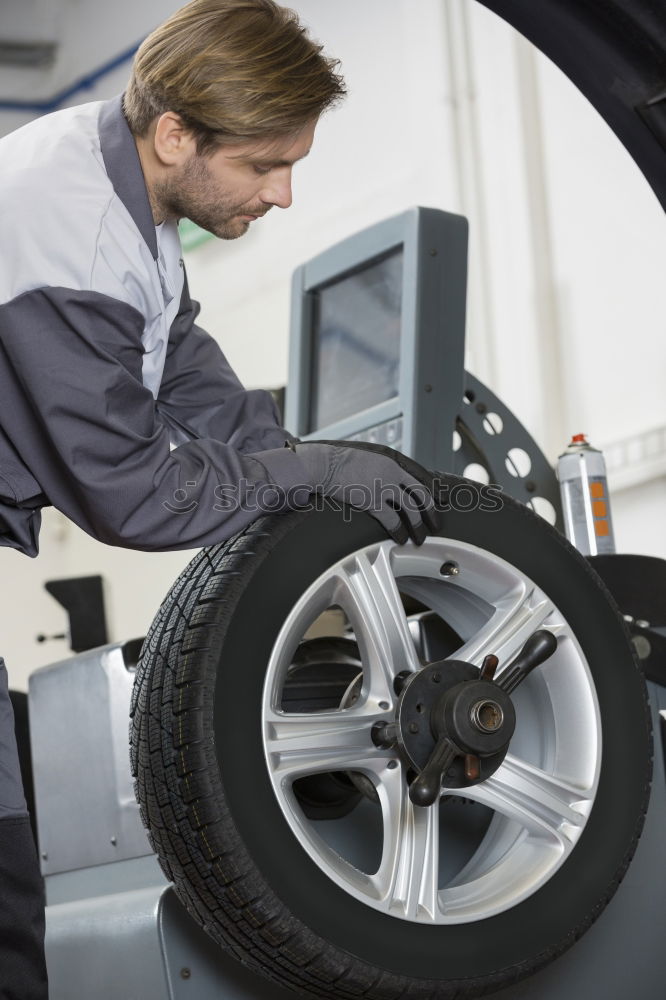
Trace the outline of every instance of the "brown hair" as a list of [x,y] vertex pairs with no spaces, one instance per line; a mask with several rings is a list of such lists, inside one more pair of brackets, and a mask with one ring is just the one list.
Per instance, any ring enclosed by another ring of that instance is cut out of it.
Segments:
[[192,0],[149,35],[138,49],[124,100],[125,115],[134,135],[145,136],[154,118],[169,110],[177,113],[195,137],[199,154],[207,154],[219,146],[295,133],[343,97],[346,87],[337,70],[340,62],[323,56],[322,46],[309,38],[295,13],[269,0]]

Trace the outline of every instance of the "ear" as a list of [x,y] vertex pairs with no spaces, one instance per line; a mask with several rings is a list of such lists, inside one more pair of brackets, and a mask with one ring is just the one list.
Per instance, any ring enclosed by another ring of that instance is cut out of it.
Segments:
[[166,166],[178,166],[193,154],[196,149],[196,144],[192,133],[187,130],[180,116],[168,110],[157,119],[154,136],[154,145],[155,153],[159,161]]

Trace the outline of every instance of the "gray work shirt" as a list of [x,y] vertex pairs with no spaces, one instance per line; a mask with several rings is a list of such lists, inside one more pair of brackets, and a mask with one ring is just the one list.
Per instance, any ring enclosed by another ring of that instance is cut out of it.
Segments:
[[271,394],[243,387],[214,340],[194,322],[200,307],[190,299],[175,222],[155,228],[137,150],[118,99],[56,111],[0,139],[0,543],[34,556],[37,552],[41,507],[51,503],[91,535],[108,543],[144,550],[180,549],[215,543],[240,530],[258,514],[251,497],[276,485],[284,492],[307,481],[301,461],[284,443],[294,439],[280,426]]

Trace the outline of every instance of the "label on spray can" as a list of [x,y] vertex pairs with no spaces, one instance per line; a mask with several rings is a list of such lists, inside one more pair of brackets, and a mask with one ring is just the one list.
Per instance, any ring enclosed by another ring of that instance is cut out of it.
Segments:
[[557,475],[559,480],[566,536],[573,545],[584,555],[611,554],[615,552],[615,548],[604,460],[601,451],[590,446],[583,434],[573,436],[570,444],[558,460]]

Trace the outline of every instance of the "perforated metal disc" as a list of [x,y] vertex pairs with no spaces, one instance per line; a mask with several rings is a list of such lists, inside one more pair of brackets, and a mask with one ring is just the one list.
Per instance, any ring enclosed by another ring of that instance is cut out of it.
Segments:
[[466,371],[464,400],[456,423],[454,435],[454,472],[466,478],[499,485],[510,496],[529,506],[561,531],[563,527],[559,489],[554,470],[530,434],[514,415],[482,382]]

